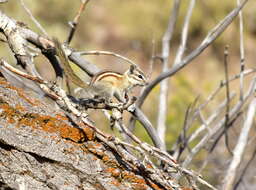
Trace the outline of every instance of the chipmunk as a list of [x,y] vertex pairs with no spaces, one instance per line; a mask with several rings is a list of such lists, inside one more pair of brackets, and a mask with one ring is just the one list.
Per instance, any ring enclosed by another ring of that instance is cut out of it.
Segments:
[[131,65],[129,69],[123,74],[117,72],[111,71],[103,71],[98,73],[91,78],[89,85],[85,82],[80,79],[74,72],[70,66],[68,59],[66,56],[62,47],[58,40],[54,40],[56,50],[56,54],[59,58],[64,70],[66,76],[68,80],[69,80],[81,88],[76,94],[76,98],[103,98],[107,102],[112,102],[114,95],[118,101],[123,104],[127,103],[128,99],[128,93],[133,87],[138,86],[143,86],[147,84],[147,79],[143,72],[135,65]]

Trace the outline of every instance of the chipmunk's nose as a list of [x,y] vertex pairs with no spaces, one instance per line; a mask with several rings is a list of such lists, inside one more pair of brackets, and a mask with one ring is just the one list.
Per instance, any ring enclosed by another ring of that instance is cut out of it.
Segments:
[[148,85],[150,83],[146,81],[145,81],[144,85]]

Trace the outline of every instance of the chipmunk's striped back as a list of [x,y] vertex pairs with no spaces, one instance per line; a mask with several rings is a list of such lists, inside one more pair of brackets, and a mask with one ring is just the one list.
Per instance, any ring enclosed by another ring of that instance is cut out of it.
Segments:
[[92,86],[96,83],[100,81],[104,81],[106,79],[113,78],[115,80],[123,80],[123,74],[116,72],[110,71],[104,70],[106,71],[102,71],[98,73],[92,77],[90,82],[90,86]]

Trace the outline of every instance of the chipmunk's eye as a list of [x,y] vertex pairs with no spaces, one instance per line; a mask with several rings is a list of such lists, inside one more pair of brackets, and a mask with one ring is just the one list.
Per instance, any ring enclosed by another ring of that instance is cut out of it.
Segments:
[[138,78],[143,79],[143,76],[142,75],[138,75]]

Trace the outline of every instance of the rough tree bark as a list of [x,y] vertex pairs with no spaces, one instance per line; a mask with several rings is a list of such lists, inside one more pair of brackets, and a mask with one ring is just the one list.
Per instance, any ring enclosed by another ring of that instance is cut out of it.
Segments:
[[0,82],[0,189],[5,186],[11,189],[35,189],[39,190],[56,189],[68,189],[72,190],[81,189],[91,190],[96,189],[108,190],[131,189],[162,189],[157,184],[150,180],[133,165],[124,162],[120,156],[112,149],[102,142],[99,141],[92,130],[86,126],[81,129],[72,124],[62,111],[41,101],[43,99],[36,99],[29,96],[21,90],[10,85],[2,79]]

